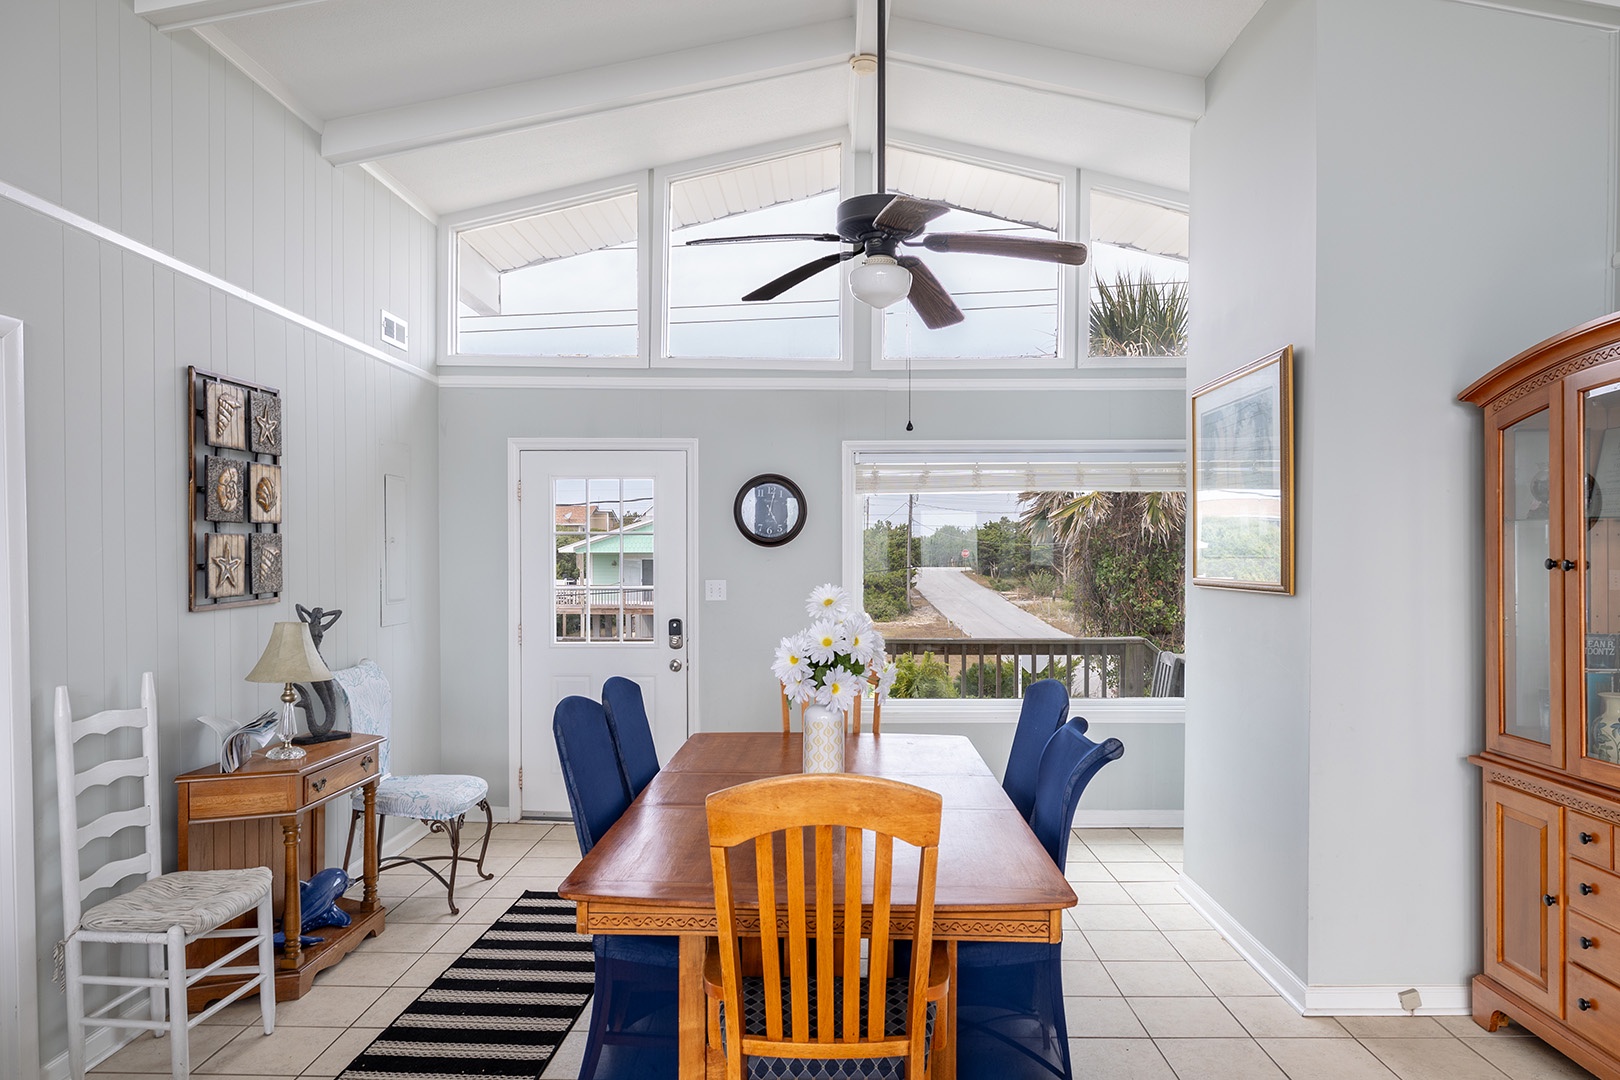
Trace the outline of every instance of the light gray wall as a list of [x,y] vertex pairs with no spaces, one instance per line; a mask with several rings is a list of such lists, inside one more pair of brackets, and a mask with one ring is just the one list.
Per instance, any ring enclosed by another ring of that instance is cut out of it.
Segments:
[[1376,0],[1272,0],[1209,78],[1209,111],[1194,133],[1192,386],[1292,341],[1298,370],[1298,595],[1291,599],[1190,590],[1187,826],[1186,873],[1308,986],[1461,986],[1479,964],[1479,819],[1477,778],[1462,759],[1482,745],[1480,422],[1454,395],[1475,377],[1546,335],[1609,310],[1615,69],[1612,38],[1598,31],[1455,4]]
[[1480,940],[1478,771],[1462,759],[1483,746],[1481,423],[1475,408],[1454,402],[1456,392],[1527,345],[1613,309],[1607,264],[1613,247],[1616,67],[1613,35],[1588,28],[1456,4],[1374,0],[1324,0],[1319,10],[1317,351],[1302,392],[1316,453],[1302,482],[1321,494],[1312,502],[1310,983],[1460,983],[1478,971]]
[[[396,768],[436,767],[438,681],[436,388],[430,383],[119,247],[0,197],[0,311],[24,321],[34,770],[41,1058],[48,1062],[66,1048],[63,998],[50,982],[50,944],[62,936],[51,707],[54,686],[69,686],[76,714],[136,703],[142,671],[157,673],[164,780],[215,758],[215,738],[190,718],[204,712],[246,718],[276,703],[275,688],[243,682],[276,620],[293,618],[293,602],[346,610],[322,648],[334,664],[374,656],[394,679]],[[434,229],[364,173],[333,170],[318,158],[317,137],[188,32],[165,37],[113,0],[33,0],[0,5],[0,38],[9,46],[0,73],[0,180],[370,343],[378,306],[411,320],[418,366],[431,363]],[[284,394],[286,591],[277,605],[195,614],[187,612],[184,373],[188,363],[280,388]],[[406,444],[413,471],[411,620],[401,627],[378,627],[381,444]],[[174,800],[167,794],[163,818],[173,822]]]
[[[1185,873],[1292,970],[1304,976],[1307,946],[1309,616],[1314,582],[1307,511],[1318,494],[1309,479],[1301,479],[1298,595],[1291,599],[1189,586],[1187,593],[1187,688]],[[1188,385],[1190,389],[1292,342],[1302,389],[1313,379],[1316,260],[1314,4],[1306,0],[1274,0],[1261,10],[1207,81],[1207,113],[1194,129],[1192,153],[1191,261]],[[1300,475],[1308,478],[1313,452],[1308,434],[1299,443]],[[1313,431],[1302,411],[1300,431]]]
[[[507,751],[507,440],[514,437],[677,437],[698,439],[698,578],[726,578],[729,598],[723,603],[695,602],[688,623],[700,651],[698,709],[705,730],[747,730],[778,723],[779,708],[769,666],[778,639],[803,623],[803,599],[817,583],[841,580],[840,445],[844,440],[905,438],[905,394],[879,391],[637,391],[445,389],[440,396],[441,546],[444,623],[456,631],[445,636],[442,678],[446,722],[443,747],[446,767],[487,776],[494,801],[506,801]],[[916,392],[916,439],[1020,439],[1181,438],[1185,424],[1181,389],[1161,391],[1003,391],[989,378],[983,392]],[[760,472],[782,472],[802,484],[809,507],[805,531],[785,548],[763,549],[741,538],[732,521],[732,500],[743,481]]]

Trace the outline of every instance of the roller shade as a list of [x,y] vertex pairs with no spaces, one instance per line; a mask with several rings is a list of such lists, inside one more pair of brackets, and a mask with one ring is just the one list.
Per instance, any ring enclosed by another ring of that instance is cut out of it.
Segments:
[[1116,451],[1090,452],[1070,457],[1000,459],[994,455],[909,455],[857,454],[854,469],[855,490],[858,495],[977,491],[1002,491],[1187,490],[1187,471],[1184,451],[1179,450]]

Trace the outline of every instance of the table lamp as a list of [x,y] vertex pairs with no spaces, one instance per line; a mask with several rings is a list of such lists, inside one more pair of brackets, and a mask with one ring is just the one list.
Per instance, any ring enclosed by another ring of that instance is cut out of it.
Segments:
[[246,681],[284,684],[282,715],[279,730],[282,744],[269,750],[266,757],[276,760],[290,760],[306,757],[306,750],[292,743],[296,728],[294,711],[295,693],[292,684],[330,680],[333,676],[316,650],[307,625],[301,622],[276,622],[265,651],[251,672],[245,677]]

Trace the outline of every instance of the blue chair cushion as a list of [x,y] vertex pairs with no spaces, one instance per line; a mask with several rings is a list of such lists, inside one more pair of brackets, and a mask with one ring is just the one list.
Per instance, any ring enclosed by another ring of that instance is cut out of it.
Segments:
[[[448,821],[459,817],[476,807],[487,798],[488,784],[483,778],[469,775],[443,774],[391,776],[379,782],[376,799],[376,812],[382,816],[394,816],[433,821]],[[351,804],[357,809],[363,808],[363,794],[357,791]]]
[[[832,1059],[750,1056],[745,1059],[745,1071],[752,1080],[901,1080],[905,1075],[906,1057]],[[745,1033],[764,1036],[767,1029],[765,980],[761,977],[744,977],[741,985]],[[899,1036],[905,1032],[909,989],[905,976],[886,979],[885,1033]],[[816,977],[810,976],[807,989],[810,1002],[810,1038],[817,1035],[816,998]],[[842,979],[834,979],[834,994],[841,1004],[835,1011],[835,1037],[843,1037]],[[791,984],[784,978],[781,988],[784,1023],[791,1027]],[[935,1018],[935,1004],[930,1002],[926,1008],[925,1057],[931,1047]],[[868,980],[862,978],[860,988],[861,1022],[864,1029],[870,1002]],[[723,1002],[720,1008],[722,1048],[726,1037],[726,1015]]]

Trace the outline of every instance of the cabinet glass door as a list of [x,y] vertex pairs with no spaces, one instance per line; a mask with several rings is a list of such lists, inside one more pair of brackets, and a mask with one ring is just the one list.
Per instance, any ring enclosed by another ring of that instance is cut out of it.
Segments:
[[1502,734],[1551,746],[1552,588],[1563,581],[1545,566],[1550,552],[1551,451],[1549,413],[1542,409],[1502,430],[1501,574],[1502,616],[1502,714],[1500,730]]
[[1582,701],[1584,742],[1583,757],[1620,765],[1620,383],[1612,383],[1582,392],[1582,459],[1584,463],[1582,518],[1580,525],[1584,533],[1585,575]]

